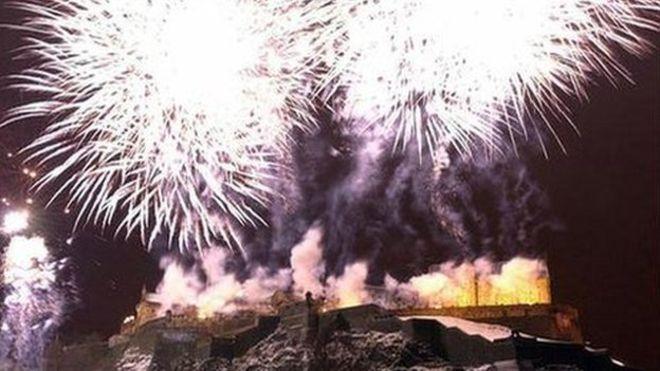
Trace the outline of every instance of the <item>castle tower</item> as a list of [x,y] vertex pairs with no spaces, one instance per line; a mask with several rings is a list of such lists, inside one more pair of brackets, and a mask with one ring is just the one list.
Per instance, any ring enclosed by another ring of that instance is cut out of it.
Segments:
[[141,326],[145,323],[157,318],[161,305],[158,301],[156,295],[147,292],[146,287],[143,286],[141,298],[136,307],[136,311],[135,326],[136,328]]

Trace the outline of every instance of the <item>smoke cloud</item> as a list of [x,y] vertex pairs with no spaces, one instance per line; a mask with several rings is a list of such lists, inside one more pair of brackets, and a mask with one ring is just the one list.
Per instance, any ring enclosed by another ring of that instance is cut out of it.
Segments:
[[366,282],[368,270],[367,264],[363,262],[359,262],[348,265],[344,270],[344,273],[339,277],[331,277],[328,281],[328,295],[333,306],[342,307],[347,307],[359,305],[367,302],[370,296],[366,289]]
[[529,304],[550,303],[550,285],[548,272],[546,264],[542,260],[517,257],[506,262],[500,263],[494,262],[486,258],[480,258],[474,261],[465,261],[461,263],[447,262],[440,265],[431,267],[428,273],[413,277],[405,283],[396,282],[390,278],[386,286],[393,296],[398,296],[398,302],[409,306],[441,308],[446,307],[458,307],[486,305]]
[[[358,261],[369,262],[368,283],[374,285],[382,285],[387,274],[402,280],[424,272],[430,265],[450,261],[474,260],[480,257],[488,257],[496,261],[507,261],[518,255],[533,257],[543,256],[545,249],[544,233],[559,227],[550,210],[548,198],[534,179],[533,173],[523,158],[512,151],[493,152],[487,148],[476,147],[468,154],[442,148],[432,156],[420,157],[416,146],[410,145],[403,151],[393,151],[394,139],[387,131],[356,129],[365,126],[335,122],[319,128],[314,134],[295,137],[299,144],[293,153],[294,177],[280,188],[288,192],[283,197],[287,203],[276,203],[271,209],[269,227],[250,232],[246,247],[245,268],[257,263],[276,269],[289,265],[293,248],[315,222],[323,226],[323,263],[328,275],[340,276],[346,266]],[[527,149],[519,148],[519,154],[524,154]]]
[[177,312],[185,311],[190,307],[195,307],[198,317],[208,317],[216,313],[228,313],[243,309],[267,308],[270,299],[275,291],[292,291],[302,298],[308,291],[316,297],[324,297],[335,306],[351,306],[363,303],[369,296],[366,290],[366,282],[368,267],[366,263],[357,263],[347,266],[342,276],[329,276],[327,280],[322,258],[323,246],[321,242],[323,235],[322,228],[315,224],[305,234],[303,238],[291,251],[291,268],[285,268],[272,272],[265,267],[256,267],[246,280],[241,281],[235,273],[231,273],[227,269],[231,264],[227,250],[219,248],[212,249],[197,258],[192,267],[188,268],[170,256],[162,258],[161,266],[165,274],[156,290],[156,297],[161,305],[161,315],[170,310]]
[[161,314],[168,310],[183,311],[190,307],[196,307],[198,317],[209,317],[216,313],[227,313],[246,308],[257,309],[262,305],[267,305],[268,301],[273,293],[278,290],[284,290],[291,286],[290,269],[284,269],[274,274],[269,274],[265,268],[260,267],[252,271],[249,279],[242,281],[238,279],[236,274],[227,270],[229,252],[224,249],[210,249],[200,256],[192,267],[187,268],[173,257],[167,256],[161,260],[161,266],[165,272],[162,280],[156,290],[156,296],[161,305]]
[[323,237],[323,233],[320,227],[314,226],[305,234],[301,242],[293,247],[291,251],[291,257],[292,277],[294,284],[295,293],[302,294],[309,292],[315,295],[320,295],[324,291],[321,282],[325,273],[325,268],[322,255],[323,251],[321,241]]
[[374,268],[364,261],[348,264],[341,275],[330,275],[325,271],[321,256],[324,248],[322,227],[315,223],[292,250],[291,267],[273,272],[264,267],[255,268],[247,280],[241,281],[226,269],[230,266],[226,249],[215,249],[199,257],[197,262],[189,270],[167,258],[163,259],[164,277],[157,291],[162,313],[168,310],[182,312],[193,306],[198,316],[205,318],[217,313],[229,313],[242,309],[261,310],[268,311],[271,296],[276,291],[292,292],[302,299],[308,291],[318,298],[323,298],[325,308],[347,307],[373,302],[392,308],[417,307],[457,307],[483,305],[550,303],[550,291],[547,267],[542,260],[517,257],[503,263],[498,263],[486,258],[460,262],[452,261],[430,267],[428,272],[412,277],[406,281],[400,281],[387,274],[383,285],[373,286],[368,284],[368,272]]
[[[499,286],[512,288],[525,279],[535,282],[547,276],[542,260],[536,260],[544,252],[543,233],[556,227],[547,198],[535,181],[526,163],[513,152],[494,152],[477,146],[468,154],[442,148],[432,156],[420,156],[417,148],[411,144],[403,152],[392,150],[395,139],[386,130],[335,122],[320,126],[315,133],[293,133],[298,143],[291,156],[294,171],[272,186],[283,194],[269,209],[269,227],[244,230],[242,240],[246,254],[238,256],[213,249],[198,257],[191,268],[167,256],[161,264],[166,273],[158,290],[168,308],[185,303],[212,307],[221,312],[231,311],[251,303],[264,302],[276,290],[289,290],[302,297],[307,291],[342,306],[373,300],[396,306],[414,304],[429,306],[467,305],[475,302],[475,294],[466,287],[480,286],[502,296]],[[522,259],[520,279],[507,268],[517,257]],[[374,286],[387,291],[386,299],[374,294]],[[479,296],[486,302],[498,302],[499,298],[486,299],[483,289]]]

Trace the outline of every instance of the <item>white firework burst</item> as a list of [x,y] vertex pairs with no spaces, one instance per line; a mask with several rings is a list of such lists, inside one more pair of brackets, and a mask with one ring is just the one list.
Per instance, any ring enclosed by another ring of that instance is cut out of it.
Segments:
[[[527,121],[543,123],[562,145],[551,125],[553,120],[570,120],[564,97],[586,98],[585,89],[594,76],[603,75],[612,81],[628,74],[617,60],[617,52],[623,51],[638,55],[648,50],[651,45],[641,37],[643,32],[658,30],[657,16],[660,4],[657,0],[484,0],[451,1],[445,0],[366,0],[362,1],[331,1],[332,5],[321,8],[328,26],[320,30],[320,41],[330,72],[326,80],[343,93],[342,107],[337,111],[352,122],[384,125],[396,131],[396,144],[401,147],[415,140],[421,153],[425,146],[432,155],[438,147],[450,142],[467,153],[475,140],[497,148],[509,137],[515,142],[515,136],[528,136]],[[539,134],[536,125],[529,125],[535,134]]]
[[37,237],[13,236],[4,253],[2,277],[5,296],[2,307],[2,320],[0,324],[0,363],[12,369],[6,362],[14,363],[17,369],[40,369],[41,357],[54,332],[61,323],[64,315],[65,297],[57,284],[57,271],[62,263],[52,258],[42,238]]
[[30,34],[21,55],[40,62],[15,77],[15,88],[38,93],[40,99],[11,110],[4,124],[46,117],[50,121],[43,134],[28,147],[29,159],[47,170],[36,183],[37,189],[55,186],[55,197],[67,195],[71,207],[78,205],[78,224],[91,222],[131,233],[137,230],[149,246],[158,235],[168,233],[170,244],[185,249],[193,245],[200,247],[221,242],[241,247],[235,226],[263,223],[258,210],[267,203],[272,191],[268,184],[278,169],[275,159],[285,150],[287,132],[294,126],[303,127],[310,122],[305,84],[310,70],[303,32],[306,28],[299,5],[290,1],[230,0],[55,0],[46,2],[31,0],[12,4],[29,15],[19,28]]

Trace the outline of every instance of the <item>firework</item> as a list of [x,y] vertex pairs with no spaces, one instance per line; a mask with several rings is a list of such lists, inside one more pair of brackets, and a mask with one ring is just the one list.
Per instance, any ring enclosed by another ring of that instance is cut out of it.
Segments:
[[29,214],[26,210],[21,210],[19,211],[10,211],[4,216],[3,225],[0,230],[5,233],[10,235],[18,233],[28,228]]
[[28,43],[21,51],[24,56],[39,63],[15,76],[15,88],[35,93],[42,98],[11,110],[4,124],[46,117],[50,124],[27,149],[28,159],[45,169],[35,183],[36,190],[55,189],[54,197],[67,196],[70,207],[78,206],[76,226],[90,222],[130,233],[138,230],[144,242],[151,245],[157,236],[166,235],[170,243],[183,249],[219,243],[241,245],[236,228],[264,223],[258,212],[271,196],[270,180],[278,169],[276,157],[286,155],[286,133],[293,127],[303,127],[310,122],[307,95],[304,88],[309,69],[308,53],[297,35],[306,28],[298,6],[290,1],[185,0],[57,0],[48,2],[29,1],[11,4],[29,15],[24,24],[15,27],[29,34]]
[[[12,364],[21,369],[38,369],[46,346],[63,318],[65,299],[62,286],[57,285],[57,272],[65,261],[58,261],[52,258],[43,238],[14,235],[4,253],[2,277],[5,296],[2,308],[2,321],[0,325],[0,366],[12,368],[7,363]],[[12,212],[5,217],[5,232],[19,220],[24,227],[11,229],[11,233],[16,234],[27,227],[28,218],[25,212]]]
[[656,0],[538,0],[480,0],[462,1],[422,0],[388,1],[367,0],[363,1],[336,1],[322,9],[328,26],[320,30],[319,40],[330,71],[325,81],[344,94],[339,112],[351,122],[383,125],[395,131],[397,147],[402,147],[415,140],[421,153],[425,146],[433,156],[437,147],[451,143],[467,153],[475,141],[499,148],[509,136],[515,146],[516,136],[541,135],[536,125],[546,127],[562,146],[551,124],[555,120],[570,121],[566,97],[586,98],[586,86],[594,77],[603,75],[611,81],[629,76],[617,59],[617,52],[623,51],[639,55],[651,47],[641,36],[644,31],[658,30],[657,15],[660,5]]

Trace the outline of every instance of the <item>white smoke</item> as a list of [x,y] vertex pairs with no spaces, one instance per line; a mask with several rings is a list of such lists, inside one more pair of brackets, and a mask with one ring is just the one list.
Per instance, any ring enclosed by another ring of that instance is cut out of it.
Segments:
[[225,249],[210,250],[200,257],[198,263],[187,269],[169,258],[164,258],[162,262],[165,274],[157,290],[163,311],[170,309],[184,310],[190,306],[195,307],[200,317],[207,317],[217,313],[229,313],[243,309],[266,309],[273,293],[278,290],[290,291],[301,299],[309,291],[316,298],[324,298],[326,308],[348,307],[374,302],[389,308],[416,307],[431,307],[436,308],[487,305],[546,303],[550,301],[548,272],[545,263],[541,260],[518,257],[504,263],[497,263],[484,257],[473,261],[447,262],[437,266],[432,266],[428,272],[401,282],[386,274],[383,286],[374,287],[367,284],[369,266],[367,262],[359,261],[347,264],[342,274],[327,276],[323,255],[323,229],[319,223],[315,223],[291,250],[290,267],[273,272],[263,267],[253,268],[248,279],[240,280],[225,268],[229,254]]
[[474,261],[454,262],[447,262],[431,268],[428,273],[412,277],[407,282],[398,282],[394,278],[387,276],[385,282],[386,290],[390,293],[389,297],[391,301],[386,305],[397,307],[406,306],[439,308],[452,307],[549,303],[551,299],[549,275],[545,261],[521,257],[516,257],[504,263],[497,263],[487,258],[480,258]]
[[325,269],[322,253],[323,229],[315,224],[305,234],[300,242],[292,248],[290,258],[291,268],[281,269],[273,273],[262,267],[253,268],[248,279],[240,281],[234,273],[227,271],[225,267],[230,254],[224,249],[212,249],[199,256],[196,264],[189,268],[167,256],[160,261],[165,273],[156,291],[156,299],[161,303],[161,316],[168,310],[183,311],[190,307],[195,307],[199,317],[209,317],[216,313],[229,313],[242,309],[258,309],[267,305],[274,292],[278,290],[291,290],[301,298],[309,291],[316,297],[324,297],[335,306],[344,306],[359,305],[368,299],[365,283],[368,271],[367,263],[355,263],[346,267],[343,274],[338,277],[332,276],[325,280]]
[[169,257],[165,257],[161,259],[161,268],[165,270],[162,280],[156,290],[157,297],[164,309],[171,309],[176,305],[191,303],[195,303],[200,292],[203,288],[203,284],[184,267]]
[[337,307],[347,307],[359,305],[367,302],[370,296],[366,289],[366,282],[368,271],[368,267],[366,263],[362,262],[358,262],[346,266],[342,275],[338,277],[329,277],[326,289],[327,295],[333,305]]
[[342,275],[338,277],[331,276],[324,280],[325,272],[325,265],[323,259],[323,229],[317,223],[306,232],[302,239],[291,251],[291,266],[293,290],[300,298],[308,292],[312,293],[316,297],[322,296],[334,306],[344,307],[358,305],[366,301],[369,297],[366,287],[366,280],[368,272],[368,265],[363,262],[357,262],[346,266]]
[[257,309],[268,302],[273,292],[286,289],[291,285],[291,275],[289,270],[282,270],[270,275],[264,267],[258,267],[251,272],[249,279],[242,281],[237,278],[235,273],[227,271],[225,267],[229,253],[224,249],[210,249],[198,257],[198,261],[193,267],[188,268],[168,257],[161,259],[161,266],[165,271],[163,278],[156,291],[156,296],[161,305],[161,314],[168,310],[184,310],[188,307],[195,307],[199,317],[209,317],[216,313],[230,313],[244,308]]
[[323,252],[322,246],[323,230],[318,226],[314,226],[308,230],[301,241],[292,248],[290,261],[292,269],[292,276],[294,287],[294,291],[298,294],[304,294],[310,291],[315,297],[323,293],[323,287],[321,281],[325,272],[325,267],[322,254]]

